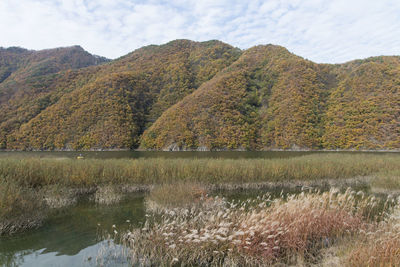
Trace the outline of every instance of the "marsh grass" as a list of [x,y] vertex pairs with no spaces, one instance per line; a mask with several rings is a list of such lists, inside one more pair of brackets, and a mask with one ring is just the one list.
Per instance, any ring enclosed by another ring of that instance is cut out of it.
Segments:
[[125,244],[130,248],[133,264],[139,264],[144,262],[150,265],[160,265],[171,266],[175,265],[204,266],[262,266],[274,264],[309,264],[318,262],[321,258],[319,252],[324,248],[332,246],[341,239],[353,237],[361,231],[366,231],[376,224],[376,218],[366,211],[375,204],[374,200],[349,190],[341,194],[338,190],[332,190],[324,193],[304,193],[297,195],[290,195],[285,199],[273,199],[268,195],[244,201],[229,202],[216,198],[219,204],[207,209],[205,205],[203,209],[180,208],[173,212],[169,210],[162,215],[160,220],[152,218],[150,214],[143,228],[135,229],[124,236]]
[[63,160],[30,158],[24,159],[0,158],[0,176],[7,177],[23,185],[35,188],[46,185],[55,184],[72,187],[84,187],[108,184],[156,184],[191,181],[204,184],[231,183],[273,182],[307,180],[334,179],[349,178],[374,174],[382,170],[392,171],[400,168],[399,155],[384,155],[314,154],[300,157],[281,159],[164,159],[160,158],[148,159],[109,159],[105,160],[95,159],[80,160],[68,159]]
[[59,209],[67,207],[76,204],[78,200],[78,194],[72,190],[59,185],[48,185],[50,186],[46,186],[41,189],[44,199],[45,202],[48,207],[52,209]]
[[[399,155],[349,154],[316,154],[292,158],[278,159],[164,159],[160,158],[148,159],[87,159],[83,160],[65,159],[61,160],[48,158],[0,158],[0,191],[1,196],[0,211],[0,222],[3,232],[10,232],[39,225],[46,214],[45,210],[49,208],[61,208],[75,203],[82,196],[93,195],[97,203],[107,204],[115,203],[121,199],[123,193],[149,190],[153,186],[164,184],[175,184],[183,186],[167,189],[158,189],[158,197],[154,194],[150,196],[160,203],[177,205],[184,203],[186,198],[191,202],[196,199],[200,191],[194,188],[190,189],[184,188],[189,184],[196,184],[208,189],[225,189],[230,188],[237,189],[269,186],[279,183],[284,183],[297,186],[303,182],[311,184],[320,181],[345,181],[349,178],[371,176],[383,171],[397,178],[400,167]],[[176,190],[174,197],[167,197],[168,191]],[[388,178],[393,183],[397,185],[396,178]]]
[[400,228],[387,225],[373,231],[371,231],[359,238],[353,246],[344,261],[346,266],[363,267],[386,266],[391,267],[400,266]]
[[179,182],[178,183],[168,184],[159,185],[154,187],[146,198],[146,208],[149,210],[157,211],[159,210],[177,208],[188,208],[193,206],[200,205],[207,199],[207,189],[199,183]]
[[375,174],[371,182],[371,185],[373,188],[387,190],[391,191],[396,190],[400,190],[400,167],[399,169],[393,170],[383,170],[379,173]]
[[345,251],[343,265],[350,266],[364,267],[371,266],[400,266],[400,198],[397,199],[397,204],[391,214],[385,220],[366,231],[361,231],[356,240],[343,246],[342,250]]
[[29,188],[22,187],[11,181],[6,181],[2,180],[0,183],[0,235],[13,233],[40,226],[47,214],[46,205],[43,199],[43,195],[41,193]]
[[123,194],[120,188],[115,186],[108,185],[99,188],[96,191],[94,195],[94,201],[99,204],[102,204],[109,205],[117,203],[121,201],[123,197]]

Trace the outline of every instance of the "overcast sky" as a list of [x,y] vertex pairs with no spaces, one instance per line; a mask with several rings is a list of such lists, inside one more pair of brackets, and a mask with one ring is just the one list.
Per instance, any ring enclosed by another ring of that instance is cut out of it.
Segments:
[[199,41],[217,39],[243,49],[256,45],[272,43],[284,46],[294,53],[315,62],[338,63],[358,58],[381,55],[400,55],[400,0],[256,0],[252,1],[238,0],[153,0],[149,1],[129,0],[0,0],[0,47],[19,46],[31,49],[40,49],[74,45],[80,45],[91,53],[112,58],[116,58],[145,45],[160,44],[176,39],[189,39]]

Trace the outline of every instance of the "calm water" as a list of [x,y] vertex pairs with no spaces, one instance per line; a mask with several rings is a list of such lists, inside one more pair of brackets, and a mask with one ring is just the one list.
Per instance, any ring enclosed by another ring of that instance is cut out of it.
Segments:
[[189,151],[181,152],[146,151],[104,151],[98,152],[94,151],[82,152],[48,152],[42,151],[44,152],[0,152],[0,157],[12,157],[16,156],[21,157],[40,157],[63,158],[75,158],[81,154],[86,158],[112,159],[113,158],[285,158],[299,156],[317,152],[302,152],[270,151],[266,152],[252,151],[245,151],[241,152],[237,151],[224,151],[202,152],[193,152]]
[[117,205],[99,205],[86,201],[80,203],[76,206],[58,212],[50,217],[48,221],[43,226],[38,229],[15,235],[11,237],[0,237],[0,266],[67,266],[88,266],[95,265],[96,257],[100,248],[103,244],[98,238],[104,232],[112,233],[115,228],[111,227],[115,224],[118,231],[123,231],[135,226],[139,226],[145,218],[144,214],[143,195],[135,195]]
[[94,151],[82,152],[75,152],[73,151],[63,152],[10,152],[0,151],[0,157],[30,157],[71,158],[75,158],[79,155],[82,155],[86,158],[111,159],[124,158],[228,158],[232,159],[243,158],[287,158],[319,153],[321,154],[332,153],[347,153],[358,154],[369,153],[367,154],[375,153],[380,155],[389,153],[393,154],[393,152],[323,152],[289,151],[225,151],[199,152],[195,151],[175,152],[149,151],[102,151],[98,152]]

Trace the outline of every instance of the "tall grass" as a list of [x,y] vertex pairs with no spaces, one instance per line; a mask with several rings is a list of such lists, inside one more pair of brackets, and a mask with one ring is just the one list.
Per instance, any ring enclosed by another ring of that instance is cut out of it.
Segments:
[[375,267],[385,266],[392,267],[400,266],[400,228],[392,225],[386,225],[375,231],[368,232],[356,241],[345,260],[345,265],[355,267]]
[[356,193],[348,190],[344,193],[332,190],[330,192],[294,195],[289,196],[286,201],[279,199],[273,200],[266,195],[257,199],[240,202],[226,202],[222,205],[213,205],[211,209],[183,209],[179,212],[166,212],[159,221],[150,217],[142,229],[135,229],[125,235],[125,243],[130,247],[133,264],[144,263],[148,266],[162,264],[169,266],[177,265],[187,266],[262,266],[274,264],[301,264],[305,262],[312,263],[318,262],[318,253],[322,248],[331,246],[341,239],[356,235],[360,230],[367,231],[375,222],[365,216],[367,208],[374,204],[371,198],[358,197]]
[[159,184],[183,181],[199,182],[205,184],[225,183],[266,182],[350,178],[357,176],[366,176],[382,170],[394,170],[400,168],[400,157],[396,155],[382,155],[315,154],[287,159],[140,159],[132,160],[128,159],[106,160],[95,159],[81,160],[66,159],[62,160],[52,159],[39,159],[35,158],[25,159],[0,159],[0,177],[6,177],[23,186],[38,187],[46,185],[57,184],[72,187],[87,187],[108,184]]
[[[381,171],[394,172],[400,169],[400,158],[397,154],[385,155],[333,154],[315,154],[293,158],[279,159],[162,159],[158,158],[150,159],[110,159],[106,160],[96,159],[79,160],[69,159],[11,158],[0,158],[0,223],[5,232],[11,232],[18,228],[23,229],[37,224],[43,216],[42,211],[49,207],[59,208],[76,202],[76,194],[95,194],[95,200],[100,203],[113,203],[119,200],[121,191],[131,191],[135,188],[143,188],[163,184],[201,184],[208,188],[220,185],[271,182],[285,182],[290,183],[296,181],[350,178],[375,174]],[[193,197],[186,193],[176,198]]]
[[0,183],[0,235],[7,234],[11,234],[15,232],[39,226],[44,219],[47,212],[42,193],[29,188],[22,187],[12,181],[6,181],[3,179]]
[[206,188],[199,184],[191,183],[183,183],[179,183],[159,185],[155,187],[151,190],[149,194],[146,198],[146,205],[148,209],[156,210],[174,208],[178,207],[179,208],[190,207],[194,205],[199,204],[206,200],[207,192]]
[[371,186],[377,189],[390,190],[399,190],[400,188],[400,167],[399,169],[391,170],[383,170],[379,173],[375,174],[371,182]]
[[393,199],[397,204],[387,219],[368,231],[361,231],[356,241],[346,246],[347,251],[344,263],[347,266],[367,267],[378,266],[400,266],[400,196],[397,200]]

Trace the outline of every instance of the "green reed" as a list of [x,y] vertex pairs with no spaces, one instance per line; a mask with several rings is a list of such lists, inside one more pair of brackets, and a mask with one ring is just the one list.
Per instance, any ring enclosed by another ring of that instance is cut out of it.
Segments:
[[383,170],[388,171],[400,169],[400,155],[385,155],[333,154],[316,154],[292,158],[280,159],[165,159],[161,158],[145,159],[87,159],[83,160],[67,159],[60,160],[52,159],[24,158],[25,159],[7,158],[0,159],[0,176],[15,181],[21,185],[35,188],[47,185],[57,184],[72,187],[82,187],[113,184],[159,184],[183,181],[199,182],[204,184],[258,182],[274,182],[298,180],[312,180],[350,178],[358,176],[367,176]]

